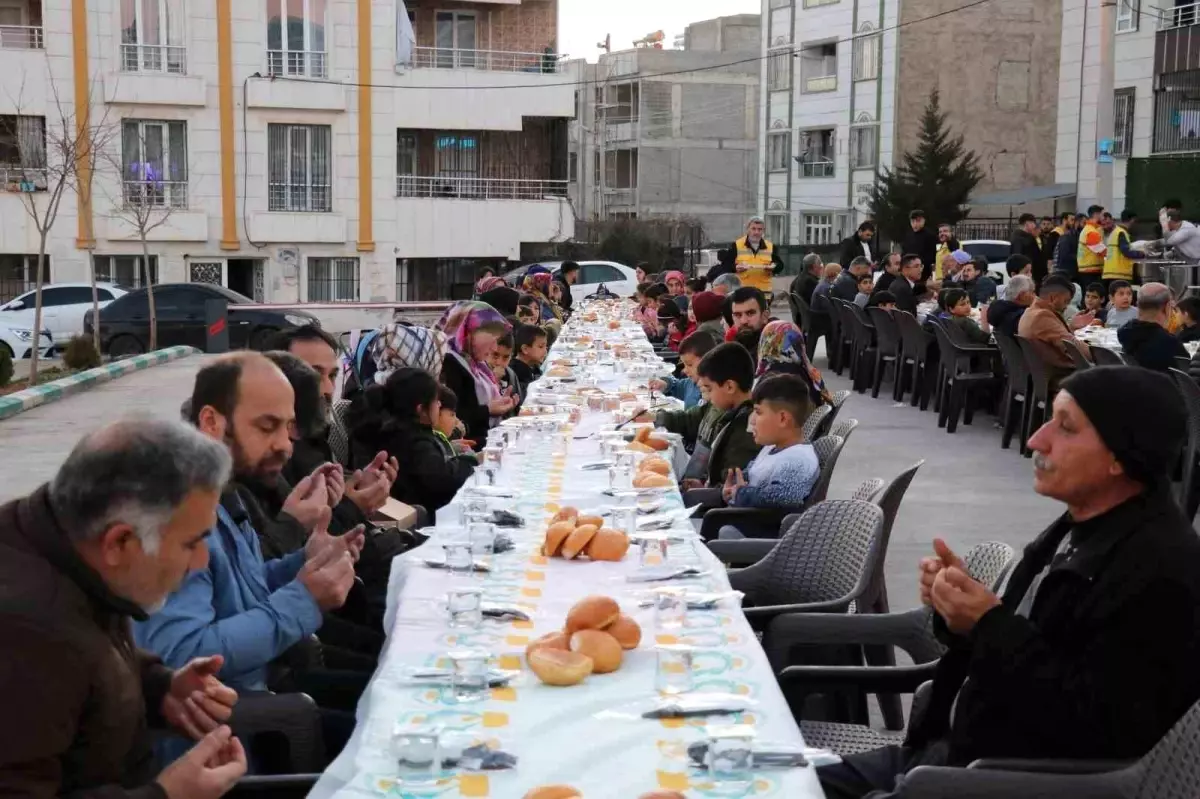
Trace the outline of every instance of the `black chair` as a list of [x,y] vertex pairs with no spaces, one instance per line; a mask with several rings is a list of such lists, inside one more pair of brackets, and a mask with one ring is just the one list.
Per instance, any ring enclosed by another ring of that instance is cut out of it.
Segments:
[[900,310],[893,312],[893,317],[901,334],[903,358],[908,367],[905,383],[912,391],[911,405],[915,407],[919,406],[922,411],[927,410],[935,382],[938,359],[933,337],[922,328],[914,315]]
[[848,320],[852,334],[852,350],[850,366],[850,374],[852,381],[852,389],[863,394],[870,382],[876,360],[875,330],[864,310],[854,303],[842,302],[843,320]]
[[1017,340],[1029,368],[1031,392],[1029,398],[1022,443],[1022,453],[1028,457],[1032,457],[1032,451],[1028,449],[1026,443],[1036,430],[1042,426],[1051,413],[1051,385],[1052,371],[1044,356],[1044,347],[1049,345],[1018,336]]
[[859,420],[851,418],[839,421],[830,429],[829,436],[839,437],[848,442],[849,437],[859,425]]
[[1076,340],[1064,338],[1062,343],[1066,352],[1071,359],[1077,371],[1089,369],[1094,365],[1083,353]]
[[1098,366],[1123,366],[1128,364],[1125,359],[1120,353],[1105,347],[1091,344],[1090,349],[1094,363]]
[[844,306],[844,301],[830,296],[829,298],[831,320],[833,321],[833,346],[831,350],[827,344],[830,360],[830,367],[835,373],[842,375],[848,367],[852,367],[852,358],[854,342],[853,324]]
[[807,352],[810,362],[814,355],[817,341],[820,337],[825,337],[827,350],[831,348],[830,332],[831,328],[828,314],[815,312],[804,298],[795,293],[789,293],[788,299],[792,312],[794,321],[805,334]]
[[842,390],[832,394],[832,401],[829,405],[831,412],[817,425],[812,437],[806,440],[815,441],[829,434],[839,414],[847,399],[851,396],[852,392],[848,390]]
[[1177,492],[1178,502],[1190,520],[1194,518],[1200,505],[1200,492],[1197,488],[1197,461],[1200,456],[1200,386],[1186,371],[1170,370],[1187,405],[1189,420],[1188,435],[1181,457],[1182,467],[1180,471],[1181,477]]
[[994,387],[1000,382],[993,367],[993,358],[1000,353],[995,347],[966,346],[953,342],[945,326],[935,325],[934,329],[940,352],[942,374],[939,389],[944,395],[939,414],[939,427],[945,427],[948,434],[955,432],[961,413],[964,424],[971,424],[973,417],[973,393]]
[[1028,415],[1030,391],[1030,371],[1021,345],[1009,334],[997,329],[994,332],[994,337],[1000,350],[1006,375],[1004,391],[1001,400],[1002,436],[1001,443],[1002,449],[1008,449],[1015,434],[1020,433],[1020,450],[1023,455],[1026,451],[1026,420]]
[[818,437],[817,433],[824,424],[826,419],[835,412],[832,404],[824,404],[814,410],[806,420],[802,428],[802,432],[803,440],[809,442],[815,441]]
[[887,366],[891,366],[893,370],[893,400],[899,401],[901,384],[902,340],[899,328],[890,311],[877,307],[871,307],[865,310],[868,317],[874,326],[876,337],[876,357],[874,367],[874,378],[872,388],[872,398],[878,398]]

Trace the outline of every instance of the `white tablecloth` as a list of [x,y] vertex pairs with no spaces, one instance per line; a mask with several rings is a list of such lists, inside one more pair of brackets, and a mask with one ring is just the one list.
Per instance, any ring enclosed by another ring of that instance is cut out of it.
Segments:
[[[522,498],[498,503],[524,516],[527,528],[511,532],[517,550],[497,556],[492,574],[477,579],[488,600],[521,603],[532,622],[485,622],[480,631],[453,631],[447,626],[444,601],[447,585],[466,581],[425,566],[422,559],[441,555],[435,539],[393,563],[388,641],[378,669],[358,709],[358,725],[350,745],[323,775],[312,796],[364,797],[407,796],[393,781],[396,770],[390,738],[399,724],[435,724],[493,740],[520,759],[515,770],[471,774],[446,780],[438,796],[497,797],[517,799],[532,787],[553,782],[574,785],[588,799],[634,799],[648,790],[675,789],[697,798],[718,795],[704,773],[688,768],[686,745],[705,738],[705,720],[645,720],[639,715],[655,701],[656,642],[689,644],[697,648],[695,690],[746,695],[757,703],[741,721],[755,726],[760,741],[800,746],[801,737],[753,632],[737,607],[689,614],[687,627],[674,636],[655,636],[653,613],[638,606],[648,586],[625,581],[640,566],[636,546],[618,563],[548,560],[537,554],[545,530],[546,503],[573,504],[585,512],[612,504],[601,492],[608,486],[605,471],[580,471],[580,466],[599,457],[597,437],[579,438],[612,421],[612,414],[584,412],[566,456],[555,459],[547,446],[523,456],[507,456],[498,483],[520,489]],[[619,672],[591,676],[581,685],[565,688],[545,686],[525,667],[523,652],[528,641],[561,628],[570,605],[590,593],[612,596],[643,628],[642,646],[627,653]],[[412,686],[404,669],[443,662],[446,652],[461,646],[485,648],[499,657],[499,667],[524,670],[511,688],[494,690],[486,702],[456,705],[449,689]],[[812,767],[785,770],[757,770],[752,797],[823,797]],[[710,575],[681,585],[702,590],[728,590],[724,569],[702,544],[673,544],[669,561],[701,563]],[[682,507],[678,492],[671,492],[669,507]],[[679,532],[691,532],[690,524],[681,518]],[[716,718],[711,723],[728,725],[732,720]]]

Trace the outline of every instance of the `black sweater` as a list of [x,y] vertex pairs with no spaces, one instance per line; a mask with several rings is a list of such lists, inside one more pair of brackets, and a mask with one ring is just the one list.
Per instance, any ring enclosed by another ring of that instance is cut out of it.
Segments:
[[1132,360],[1144,368],[1160,371],[1166,371],[1177,366],[1175,357],[1188,358],[1188,353],[1179,340],[1159,324],[1134,318],[1118,330],[1118,338],[1128,361]]
[[[367,442],[397,458],[400,470],[390,492],[393,498],[410,505],[419,505],[432,512],[448,504],[474,471],[476,461],[473,455],[455,455],[448,457],[442,443],[431,427],[409,420],[369,421],[356,427],[352,434],[357,442]],[[371,447],[364,446],[355,450],[367,452]]]
[[457,357],[448,353],[444,358],[440,382],[455,393],[458,402],[457,415],[466,427],[465,438],[474,442],[476,451],[484,446],[490,424],[490,413],[487,406],[479,402],[477,398],[474,377]]

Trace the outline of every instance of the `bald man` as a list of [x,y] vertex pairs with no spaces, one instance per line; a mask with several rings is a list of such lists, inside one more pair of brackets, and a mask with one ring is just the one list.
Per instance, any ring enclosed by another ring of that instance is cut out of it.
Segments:
[[1127,361],[1155,371],[1166,371],[1172,368],[1180,368],[1183,363],[1175,358],[1189,359],[1188,353],[1177,337],[1167,330],[1174,301],[1171,289],[1162,283],[1148,283],[1142,286],[1138,295],[1137,318],[1126,323],[1117,333]]

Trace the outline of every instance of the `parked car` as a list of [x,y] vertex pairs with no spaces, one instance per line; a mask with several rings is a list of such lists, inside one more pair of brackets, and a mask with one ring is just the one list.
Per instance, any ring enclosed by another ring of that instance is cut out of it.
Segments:
[[[31,359],[33,350],[33,337],[31,329],[17,325],[10,325],[5,319],[0,319],[0,350],[5,350],[12,360]],[[53,355],[55,347],[48,330],[44,329],[41,338],[41,350],[38,357],[48,357]]]
[[[251,299],[222,286],[202,283],[157,284],[154,291],[159,348],[186,344],[202,350],[206,347],[207,333],[204,304],[210,299],[225,299],[231,304],[254,303]],[[99,328],[102,352],[115,358],[145,353],[149,347],[149,309],[146,289],[139,289],[125,294],[100,311]],[[242,309],[230,308],[228,316],[229,341],[231,349],[249,348],[263,351],[271,335],[282,329],[320,323],[314,315],[298,310]],[[85,320],[85,331],[91,333],[92,321],[90,313]]]
[[1000,240],[972,240],[961,242],[961,248],[973,256],[984,256],[988,262],[988,273],[996,282],[998,286],[1007,284],[1008,278],[1006,267],[1007,260],[1011,253],[1011,246],[1009,242]]
[[[572,296],[575,301],[579,301],[596,292],[601,284],[613,293],[621,297],[633,297],[637,284],[635,269],[610,261],[579,261],[580,275],[577,281],[572,287]],[[540,265],[557,274],[563,262],[557,261],[522,266],[503,275],[504,280],[515,288],[519,288],[522,279],[531,266]]]
[[[90,282],[75,283],[57,283],[44,285],[42,289],[42,325],[48,330],[56,347],[62,348],[70,338],[84,333],[84,319],[93,308],[93,295]],[[36,307],[36,291],[29,291],[0,306],[0,321],[19,328],[33,329]],[[97,283],[96,292],[101,309],[128,291],[111,283]]]

